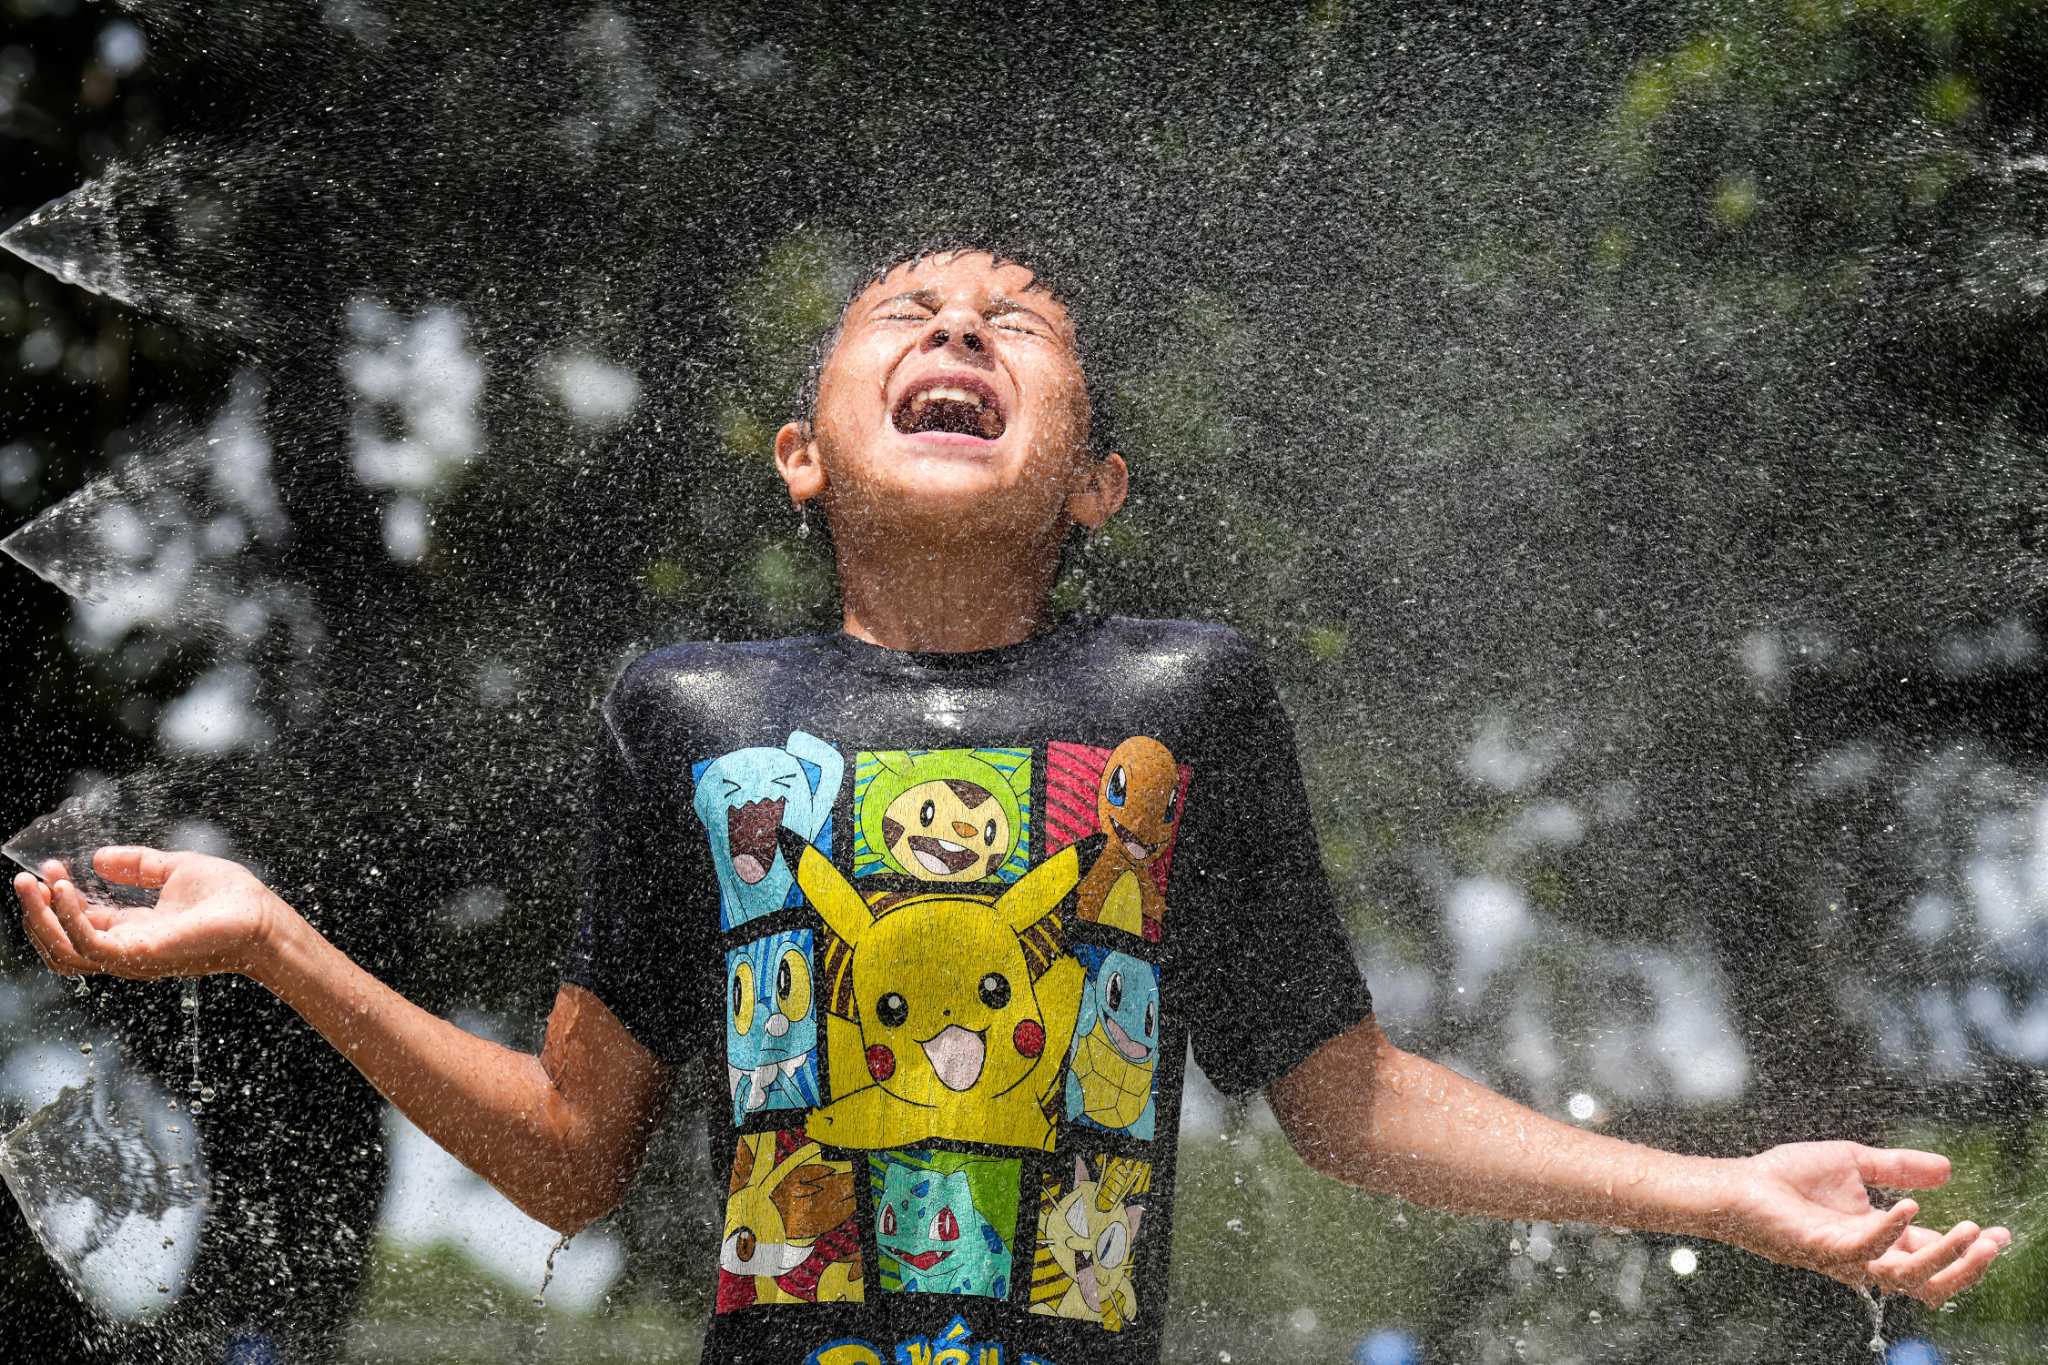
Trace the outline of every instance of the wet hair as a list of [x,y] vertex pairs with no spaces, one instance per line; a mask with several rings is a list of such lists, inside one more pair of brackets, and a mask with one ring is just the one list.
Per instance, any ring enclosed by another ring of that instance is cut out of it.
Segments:
[[1032,273],[1031,289],[1047,294],[1068,310],[1073,347],[1088,398],[1089,414],[1088,450],[1099,458],[1116,447],[1110,440],[1110,412],[1104,396],[1106,387],[1091,376],[1085,339],[1089,334],[1082,322],[1082,300],[1043,268],[1047,255],[1042,251],[1004,246],[968,238],[935,238],[904,247],[873,252],[866,258],[875,263],[859,274],[848,290],[834,322],[815,340],[802,374],[796,400],[796,416],[808,432],[814,422],[824,369],[841,335],[849,309],[866,290],[899,269],[939,257],[959,255],[988,255],[996,266],[1016,265]]

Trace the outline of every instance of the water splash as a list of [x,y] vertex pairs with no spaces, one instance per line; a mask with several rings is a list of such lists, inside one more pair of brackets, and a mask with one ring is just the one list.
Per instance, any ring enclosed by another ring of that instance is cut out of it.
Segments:
[[38,817],[0,846],[0,854],[40,877],[44,862],[59,861],[89,904],[115,908],[153,904],[155,892],[105,881],[92,867],[91,854],[98,848],[114,843],[158,842],[171,826],[163,793],[146,770],[123,779],[100,783],[86,792],[66,799],[57,808]]
[[203,334],[229,338],[260,350],[282,346],[295,320],[264,306],[252,284],[263,255],[244,240],[246,220],[253,212],[264,218],[288,211],[271,204],[285,184],[277,148],[242,149],[193,141],[152,150],[146,160],[116,163],[99,178],[50,201],[0,235],[0,247],[69,284]]
[[44,510],[0,541],[0,550],[75,600],[74,640],[94,653],[115,647],[138,630],[203,637],[243,653],[273,630],[289,635],[291,654],[311,656],[321,641],[315,613],[303,589],[282,580],[274,560],[293,530],[272,476],[272,441],[265,427],[269,394],[261,376],[248,369],[237,374],[230,393],[204,426],[168,417],[142,424],[124,438],[130,448],[115,470]]
[[41,878],[46,862],[58,861],[90,904],[102,906],[136,906],[150,903],[149,892],[104,881],[91,867],[91,852],[106,842],[91,832],[98,824],[90,810],[91,795],[66,799],[59,807],[33,821],[0,847],[0,854]]
[[[573,1234],[563,1234],[548,1252],[541,1284],[532,1301],[536,1309],[544,1308],[546,1292],[554,1276],[556,1259],[570,1244]],[[535,1325],[534,1334],[537,1339],[546,1337],[548,1329],[548,1320],[544,1317]]]
[[92,182],[46,204],[0,236],[1,247],[58,279],[104,297],[139,307],[145,302],[127,277],[121,245],[115,236],[104,183]]
[[195,1233],[203,1219],[211,1191],[200,1158],[197,1134],[151,1101],[151,1087],[134,1077],[113,1079],[94,1071],[0,1139],[0,1172],[37,1240],[82,1301],[111,1317],[131,1317],[148,1310],[159,1296],[168,1295],[190,1261]]

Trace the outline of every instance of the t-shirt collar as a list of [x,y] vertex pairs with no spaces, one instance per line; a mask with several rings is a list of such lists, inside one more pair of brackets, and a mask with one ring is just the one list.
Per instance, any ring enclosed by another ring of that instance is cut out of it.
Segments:
[[917,651],[896,649],[861,640],[842,631],[824,637],[845,656],[849,664],[865,671],[892,673],[900,676],[979,672],[1009,668],[1060,646],[1085,629],[1092,619],[1075,612],[1059,615],[1037,633],[1007,645],[968,651]]

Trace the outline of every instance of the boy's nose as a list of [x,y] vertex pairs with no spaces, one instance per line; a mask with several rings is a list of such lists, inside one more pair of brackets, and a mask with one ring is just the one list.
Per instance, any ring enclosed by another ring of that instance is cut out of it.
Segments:
[[926,351],[946,350],[957,360],[972,367],[987,368],[992,366],[985,339],[974,322],[954,319],[942,319],[926,334],[921,348]]

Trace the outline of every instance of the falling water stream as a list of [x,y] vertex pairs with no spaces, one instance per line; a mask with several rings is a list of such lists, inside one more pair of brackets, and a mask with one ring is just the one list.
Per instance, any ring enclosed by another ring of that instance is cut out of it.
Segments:
[[1859,1292],[1865,1301],[1871,1329],[1868,1345],[1869,1350],[1880,1357],[1884,1355],[1887,1345],[1884,1335],[1884,1296],[1869,1286],[1860,1286]]
[[572,1238],[571,1234],[563,1234],[548,1252],[545,1263],[541,1283],[533,1299],[534,1307],[544,1307],[545,1296],[554,1276],[557,1256],[570,1245]]
[[202,1112],[203,1095],[206,1089],[202,1082],[201,1067],[201,987],[198,977],[189,977],[180,982],[180,1005],[183,1022],[184,1041],[189,1062],[187,1111],[196,1116]]

